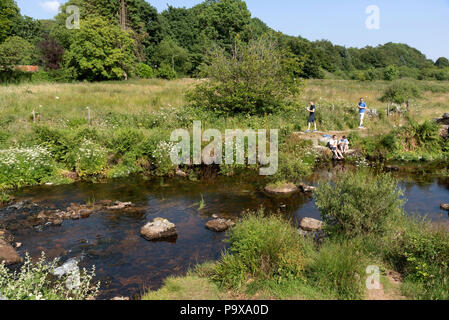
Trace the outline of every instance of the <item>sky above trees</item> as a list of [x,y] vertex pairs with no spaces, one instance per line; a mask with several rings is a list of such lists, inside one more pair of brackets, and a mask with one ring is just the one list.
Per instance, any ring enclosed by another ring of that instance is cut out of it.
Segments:
[[[420,1],[416,0],[325,0],[284,0],[280,1],[262,0],[246,0],[247,5],[253,16],[259,18],[272,28],[290,35],[299,35],[310,40],[328,39],[335,44],[357,47],[363,47],[367,45],[375,46],[389,42],[405,43],[418,49],[434,60],[441,56],[449,56],[449,41],[446,41],[449,30],[449,0]],[[64,3],[66,0],[16,0],[23,14],[36,18],[52,18],[57,12],[58,3]],[[200,0],[152,0],[148,2],[161,12],[169,5],[177,7],[190,7],[201,2]],[[365,12],[369,5],[377,5],[379,9],[380,28],[376,30],[367,29],[365,22],[369,15]]]

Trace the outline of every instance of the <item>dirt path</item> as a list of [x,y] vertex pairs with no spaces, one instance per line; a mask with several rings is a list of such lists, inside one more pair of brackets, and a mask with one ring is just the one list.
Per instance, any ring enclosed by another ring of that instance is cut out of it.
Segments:
[[400,286],[402,282],[402,276],[398,273],[394,271],[388,271],[386,277],[388,281],[387,286],[381,283],[380,285],[380,289],[372,290],[367,290],[366,293],[365,300],[383,300],[381,301],[390,300],[406,300],[407,298],[401,294],[400,290]]

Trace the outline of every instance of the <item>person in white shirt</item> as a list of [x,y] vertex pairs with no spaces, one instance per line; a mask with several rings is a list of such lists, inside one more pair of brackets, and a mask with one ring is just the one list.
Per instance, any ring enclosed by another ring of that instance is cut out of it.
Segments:
[[344,159],[344,158],[341,152],[338,148],[338,139],[336,135],[335,135],[330,139],[329,144],[330,148],[333,154],[336,159],[340,160]]

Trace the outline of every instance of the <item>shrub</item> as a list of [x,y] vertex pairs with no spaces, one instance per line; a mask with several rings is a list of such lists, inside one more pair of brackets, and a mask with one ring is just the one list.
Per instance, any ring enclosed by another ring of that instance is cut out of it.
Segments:
[[177,75],[175,70],[169,65],[165,63],[164,63],[156,70],[156,74],[157,78],[165,79],[168,80],[172,80],[177,78]]
[[117,153],[122,155],[134,149],[143,138],[143,136],[141,132],[135,129],[120,128],[115,131],[111,140],[108,146]]
[[12,148],[4,150],[0,150],[0,189],[15,188],[19,188],[24,186],[38,184],[44,181],[53,175],[55,168],[55,164],[49,151],[42,147],[36,146],[29,148]]
[[83,300],[88,298],[97,296],[100,283],[93,284],[92,280],[95,275],[95,268],[93,267],[91,273],[84,269],[80,272],[76,269],[60,278],[55,277],[53,273],[58,263],[58,258],[51,262],[47,262],[43,253],[41,257],[36,263],[32,262],[28,254],[27,255],[24,263],[21,267],[19,272],[15,271],[11,272],[7,269],[4,263],[0,263],[0,295],[10,300]]
[[391,65],[387,66],[384,72],[384,80],[391,81],[395,80],[399,78],[400,73],[398,69],[395,65]]
[[362,235],[383,235],[395,220],[402,216],[404,201],[400,198],[403,192],[398,188],[396,180],[387,174],[382,174],[374,175],[370,170],[359,170],[339,175],[333,184],[325,183],[320,183],[315,193],[316,200],[316,204],[326,225],[326,230],[332,234],[339,234],[351,237]]
[[449,235],[447,230],[433,226],[431,223],[414,219],[407,219],[405,227],[394,240],[394,245],[390,245],[387,251],[386,255],[393,263],[396,269],[404,275],[404,288],[410,296],[420,299],[430,299],[445,300],[449,299]]
[[82,140],[80,147],[76,151],[76,171],[80,177],[87,176],[93,176],[101,174],[107,165],[107,160],[108,154],[106,149],[95,143],[89,140]]
[[189,94],[189,98],[193,105],[210,109],[222,113],[240,113],[259,114],[272,113],[295,100],[302,89],[303,83],[296,75],[301,73],[302,67],[298,60],[287,53],[279,49],[276,42],[266,37],[262,37],[258,40],[252,40],[248,43],[244,43],[238,40],[234,44],[230,55],[223,49],[218,49],[209,54],[207,65],[203,66],[203,76],[209,79],[199,85]]
[[399,80],[394,82],[389,86],[385,90],[383,95],[380,100],[384,102],[392,102],[400,104],[407,102],[407,100],[418,98],[421,94],[419,87],[413,81],[405,80]]
[[363,298],[364,288],[365,290],[363,277],[366,266],[363,262],[364,258],[361,254],[361,251],[357,249],[355,244],[351,241],[344,240],[342,241],[325,241],[319,251],[313,258],[311,263],[307,268],[307,279],[311,281],[317,287],[338,299],[359,299]]
[[161,176],[165,176],[173,174],[174,170],[176,167],[171,160],[170,155],[174,147],[174,143],[170,142],[163,141],[159,141],[155,149],[152,154],[152,158],[154,159],[154,163],[156,167],[156,175]]
[[136,67],[136,74],[141,78],[153,78],[154,74],[153,69],[149,66],[143,63],[139,63]]
[[269,279],[279,281],[301,278],[304,268],[303,245],[300,237],[294,227],[278,215],[265,216],[262,209],[256,213],[246,213],[241,221],[230,231],[229,236],[230,247],[228,253],[224,253],[214,269],[212,279],[224,287],[233,288],[240,288],[246,281],[248,276],[261,280]]
[[72,150],[73,146],[69,142],[66,135],[62,131],[57,129],[53,129],[46,126],[37,126],[33,128],[34,134],[38,143],[42,145],[48,149],[54,157],[56,161],[61,162],[65,161],[68,153]]

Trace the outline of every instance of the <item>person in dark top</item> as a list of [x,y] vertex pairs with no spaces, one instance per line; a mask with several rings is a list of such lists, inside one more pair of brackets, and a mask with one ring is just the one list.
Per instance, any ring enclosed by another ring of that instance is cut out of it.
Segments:
[[310,105],[307,111],[309,111],[308,128],[306,131],[307,133],[310,132],[310,128],[312,123],[314,124],[314,131],[312,132],[317,132],[317,128],[315,116],[316,108],[313,102],[314,101],[310,101]]

